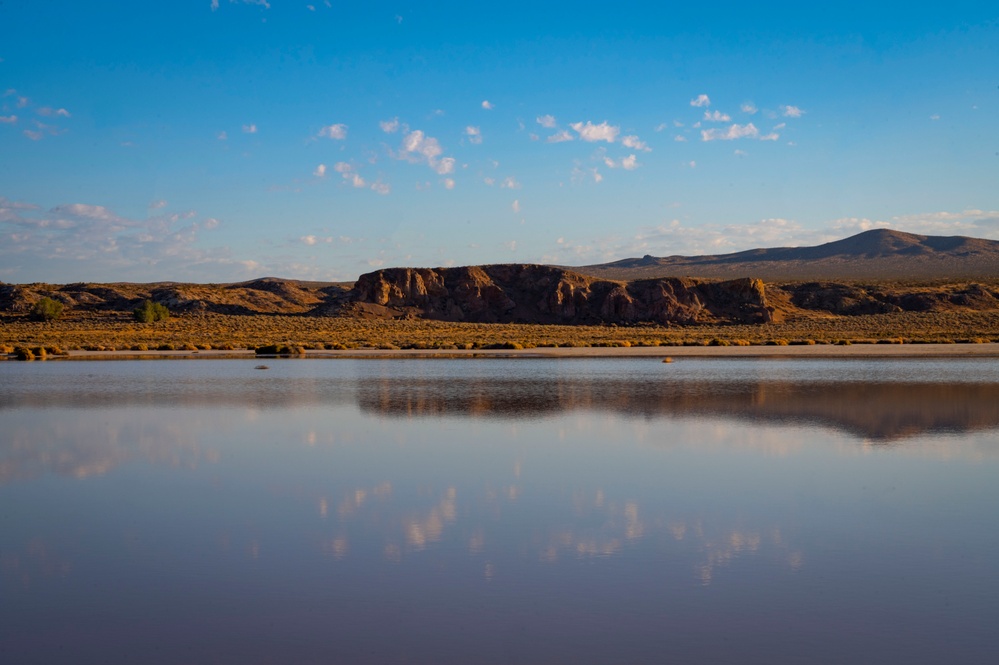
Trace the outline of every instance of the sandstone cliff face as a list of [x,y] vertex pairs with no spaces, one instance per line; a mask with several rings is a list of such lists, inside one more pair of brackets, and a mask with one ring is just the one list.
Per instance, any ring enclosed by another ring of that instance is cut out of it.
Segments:
[[426,269],[392,268],[362,275],[348,297],[356,303],[387,308],[384,315],[476,322],[605,323],[655,322],[660,323],[692,323],[714,321],[760,323],[772,321],[774,309],[768,305],[763,284],[760,280],[740,279],[714,283],[674,278],[642,280],[627,283],[596,279],[559,268],[537,265],[493,265],[471,267]]

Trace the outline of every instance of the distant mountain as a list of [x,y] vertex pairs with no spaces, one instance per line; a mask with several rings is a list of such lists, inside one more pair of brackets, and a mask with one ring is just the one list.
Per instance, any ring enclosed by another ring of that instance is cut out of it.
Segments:
[[959,236],[927,236],[877,228],[844,239],[810,247],[761,248],[723,255],[654,257],[631,258],[613,262],[572,268],[579,272],[608,279],[626,280],[670,276],[729,279],[739,276],[750,276],[766,280],[839,280],[848,279],[905,280],[923,280],[965,278],[994,278],[999,276],[999,241]]

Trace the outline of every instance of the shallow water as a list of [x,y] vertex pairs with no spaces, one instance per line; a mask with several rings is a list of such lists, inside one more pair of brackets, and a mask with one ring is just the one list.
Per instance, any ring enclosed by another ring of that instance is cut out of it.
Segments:
[[663,663],[886,663],[990,662],[999,646],[999,533],[994,527],[999,485],[999,362],[991,360],[680,360],[668,365],[647,359],[402,360],[274,360],[265,372],[247,360],[0,363],[0,661],[15,663]]

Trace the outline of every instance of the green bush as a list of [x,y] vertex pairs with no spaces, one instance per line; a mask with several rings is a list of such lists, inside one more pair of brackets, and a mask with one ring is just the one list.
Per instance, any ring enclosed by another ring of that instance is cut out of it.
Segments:
[[132,312],[136,322],[149,323],[169,319],[169,311],[165,306],[147,299],[137,308]]
[[57,319],[61,316],[64,306],[61,302],[52,299],[47,297],[43,297],[34,305],[31,311],[32,318],[42,321],[49,321]]

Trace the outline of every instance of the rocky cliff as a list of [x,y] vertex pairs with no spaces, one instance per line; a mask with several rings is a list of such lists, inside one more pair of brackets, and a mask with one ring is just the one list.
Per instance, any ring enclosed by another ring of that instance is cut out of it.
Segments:
[[692,323],[718,321],[761,323],[773,321],[774,309],[768,305],[763,284],[760,280],[746,279],[712,282],[689,279],[667,278],[620,282],[596,279],[550,265],[496,265],[430,269],[392,268],[361,275],[348,297],[359,309],[390,316],[477,322],[524,322],[576,324],[649,322],[664,323]]

